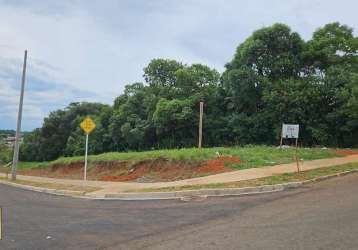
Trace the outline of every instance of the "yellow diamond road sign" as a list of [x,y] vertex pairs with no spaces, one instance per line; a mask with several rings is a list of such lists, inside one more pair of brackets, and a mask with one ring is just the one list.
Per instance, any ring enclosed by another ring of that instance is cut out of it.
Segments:
[[89,117],[85,118],[81,123],[80,126],[84,131],[86,134],[90,134],[93,130],[94,128],[95,130],[96,125],[93,120]]

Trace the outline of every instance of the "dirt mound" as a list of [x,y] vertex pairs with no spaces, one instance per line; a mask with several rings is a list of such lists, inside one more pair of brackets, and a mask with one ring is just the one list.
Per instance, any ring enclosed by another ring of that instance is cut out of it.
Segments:
[[346,149],[338,149],[334,151],[339,155],[346,155],[344,156],[348,155],[351,155],[358,154],[358,150]]
[[[205,175],[221,173],[231,171],[231,169],[225,166],[225,162],[230,162],[239,163],[240,159],[236,157],[226,156],[221,156],[203,163],[196,161],[174,161],[163,158],[159,158],[151,160],[145,160],[136,162],[130,161],[114,161],[96,162],[90,164],[87,173],[87,178],[90,180],[113,181],[123,181],[149,182],[172,181],[186,179]],[[83,179],[84,163],[82,162],[77,162],[66,165],[61,165],[57,164],[47,168],[23,169],[18,172],[19,174],[49,177],[56,178]]]
[[128,166],[126,170],[128,173],[120,176],[113,176],[113,174],[105,175],[101,177],[101,180],[108,181],[127,181],[136,180],[142,182],[146,182],[146,180],[150,180],[151,182],[158,181],[170,181],[189,178],[192,178],[195,173],[195,169],[199,166],[199,163],[193,162],[188,162],[170,161],[164,158],[157,158],[159,159],[141,161],[134,164]]
[[225,162],[239,163],[241,162],[240,158],[236,157],[228,156],[221,156],[214,159],[206,161],[204,164],[197,169],[196,168],[196,173],[206,174],[207,173],[213,174],[225,172],[230,171],[230,169],[226,167],[225,166]]
[[67,165],[56,164],[50,167],[46,168],[21,169],[18,170],[18,173],[22,175],[30,175],[48,177],[53,178],[57,178],[78,179],[82,179],[83,177],[83,173],[84,163],[82,162],[78,162],[74,163],[71,163]]

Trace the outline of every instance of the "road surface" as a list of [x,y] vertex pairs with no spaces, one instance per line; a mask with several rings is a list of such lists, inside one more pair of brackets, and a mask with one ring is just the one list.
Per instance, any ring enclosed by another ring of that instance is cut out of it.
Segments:
[[76,199],[32,192],[0,185],[0,204],[3,208],[4,238],[0,243],[0,249],[226,249],[358,249],[358,173],[333,179],[288,191],[262,195],[224,198],[212,198],[202,201],[103,201]]

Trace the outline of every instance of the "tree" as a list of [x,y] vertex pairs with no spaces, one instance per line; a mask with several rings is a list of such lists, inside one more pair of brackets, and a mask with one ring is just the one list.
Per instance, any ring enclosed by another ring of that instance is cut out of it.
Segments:
[[78,125],[87,114],[95,120],[97,127],[91,135],[89,152],[94,154],[111,151],[144,150],[158,148],[191,147],[197,144],[199,109],[199,102],[204,101],[203,137],[205,146],[219,146],[250,144],[276,144],[279,140],[282,123],[300,123],[300,142],[305,145],[313,145],[342,146],[346,147],[357,146],[358,128],[358,40],[350,27],[332,22],[317,30],[310,41],[304,42],[297,33],[292,31],[287,25],[277,24],[257,30],[238,47],[232,60],[225,65],[225,70],[221,76],[216,70],[200,63],[190,65],[168,59],[153,59],[144,69],[144,82],[137,82],[125,86],[124,92],[116,98],[112,106],[95,103],[72,103],[65,109],[52,112],[45,119],[42,127],[25,136],[20,155],[22,160],[51,160],[64,155],[83,155],[84,141],[84,134]]
[[274,138],[278,141],[280,135],[282,123],[287,123],[300,124],[300,140],[309,145],[316,144],[320,144],[328,140],[325,123],[321,121],[325,119],[324,114],[328,113],[326,110],[327,106],[322,104],[326,103],[323,84],[321,83],[319,78],[308,77],[303,79],[278,82],[277,84],[273,84],[266,88],[263,94],[263,98],[264,112],[270,121]]
[[349,67],[354,65],[357,66],[358,38],[353,36],[353,29],[345,25],[336,22],[328,24],[314,32],[312,40],[308,41],[306,48],[305,56],[307,59],[310,66],[321,71],[325,73],[329,67],[336,65],[345,65],[345,67]]
[[203,89],[210,87],[214,87],[218,85],[220,76],[218,72],[214,69],[211,69],[207,66],[200,64],[194,64],[188,67],[185,67],[176,71],[176,78],[177,80],[174,86],[178,88],[183,97],[187,97],[191,95],[199,94]]
[[93,117],[99,116],[109,108],[107,105],[96,103],[90,103],[84,102],[82,103],[72,103],[63,110],[58,110],[50,113],[49,117],[45,118],[42,128],[34,131],[31,135],[24,139],[23,151],[20,155],[20,159],[35,159],[39,161],[45,161],[52,160],[64,155],[74,155],[74,152],[69,153],[69,148],[65,149],[70,136],[74,137],[74,132],[79,131],[79,125],[86,115],[90,115]]
[[296,32],[292,32],[288,26],[283,24],[274,24],[272,26],[260,29],[256,31],[243,43],[237,48],[234,58],[231,62],[226,65],[227,72],[228,71],[241,68],[242,66],[246,66],[253,70],[257,75],[267,77],[273,82],[279,79],[298,78],[302,68],[302,54],[304,47],[304,42]]
[[169,87],[174,86],[176,82],[176,71],[184,67],[183,66],[182,64],[174,60],[166,59],[153,59],[148,65],[148,66],[144,68],[144,75],[143,75],[145,80],[150,86]]
[[245,113],[249,115],[259,111],[261,105],[261,101],[262,93],[264,85],[268,80],[264,77],[257,75],[254,70],[244,65],[237,69],[233,69],[225,72],[223,79],[224,81],[224,87],[227,91],[227,95],[226,99],[229,100],[228,108],[235,112],[241,112]]
[[157,135],[160,139],[163,147],[175,147],[192,146],[195,142],[196,133],[193,127],[193,123],[197,124],[198,119],[196,113],[193,109],[194,103],[191,99],[181,100],[176,99],[172,100],[160,99],[157,105],[156,110],[153,115],[153,119],[156,129]]
[[5,164],[9,163],[12,159],[12,151],[8,146],[3,143],[0,142],[0,164]]
[[40,151],[41,139],[41,130],[42,129],[38,128],[36,129],[35,129],[30,133],[25,134],[23,139],[23,143],[21,144],[20,145],[20,149],[19,158],[24,161],[43,161],[42,154]]

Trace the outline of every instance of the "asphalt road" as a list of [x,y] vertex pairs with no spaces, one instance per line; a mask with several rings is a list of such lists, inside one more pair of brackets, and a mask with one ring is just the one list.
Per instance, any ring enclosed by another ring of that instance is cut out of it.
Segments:
[[185,202],[181,201],[102,201],[75,199],[32,192],[0,185],[0,204],[3,208],[4,238],[0,243],[0,249],[199,249],[325,249],[358,249],[358,173],[333,179],[289,191],[253,196],[222,198],[212,198],[202,201]]

